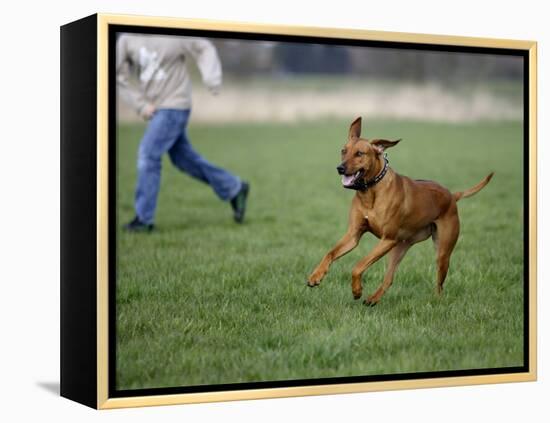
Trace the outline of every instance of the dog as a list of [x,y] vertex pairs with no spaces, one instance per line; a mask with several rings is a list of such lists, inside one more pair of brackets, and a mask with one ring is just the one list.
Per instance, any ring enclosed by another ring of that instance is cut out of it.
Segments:
[[376,291],[365,299],[364,303],[369,306],[375,306],[391,285],[398,266],[410,247],[431,237],[435,244],[437,260],[437,293],[441,294],[449,266],[450,258],[458,238],[460,228],[457,204],[458,200],[474,195],[487,185],[493,176],[493,171],[479,183],[466,191],[452,193],[447,189],[434,181],[424,180],[415,180],[397,173],[388,166],[385,150],[398,144],[401,140],[392,141],[381,139],[368,140],[361,137],[361,117],[357,117],[350,126],[348,139],[341,151],[341,162],[337,167],[344,187],[356,191],[352,201],[347,232],[339,242],[324,256],[319,264],[307,279],[307,286],[314,287],[319,285],[333,262],[355,248],[364,233],[369,232],[380,239],[370,253],[356,264],[352,271],[352,294],[355,299],[362,298],[362,275],[372,265],[385,255],[389,254],[388,266],[383,281]]

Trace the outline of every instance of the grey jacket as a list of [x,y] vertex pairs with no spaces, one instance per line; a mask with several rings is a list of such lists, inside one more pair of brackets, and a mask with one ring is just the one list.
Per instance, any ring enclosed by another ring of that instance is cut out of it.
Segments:
[[[191,108],[191,82],[187,66],[188,58],[193,57],[200,71],[204,84],[211,90],[218,90],[222,81],[222,73],[220,60],[213,44],[205,39],[190,37],[135,34],[122,34],[117,41],[116,50],[116,67],[118,94],[126,101],[140,114],[146,105],[151,105],[156,108],[187,109]],[[131,70],[137,72],[137,81],[131,79]]]

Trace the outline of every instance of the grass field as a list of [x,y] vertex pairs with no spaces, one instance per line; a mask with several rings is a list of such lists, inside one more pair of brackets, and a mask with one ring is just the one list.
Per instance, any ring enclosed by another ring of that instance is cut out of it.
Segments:
[[[460,201],[461,231],[442,299],[435,296],[435,256],[431,240],[413,247],[403,261],[392,286],[377,307],[369,308],[352,299],[350,286],[352,265],[369,251],[376,240],[366,234],[358,248],[334,264],[321,285],[313,290],[304,285],[307,276],[345,231],[352,192],[342,188],[335,170],[349,121],[320,121],[303,124],[191,125],[189,132],[195,148],[213,162],[227,168],[252,182],[246,223],[240,227],[232,221],[229,205],[218,200],[209,187],[180,173],[165,159],[155,233],[143,234],[118,233],[117,326],[116,388],[127,389],[376,374],[516,366],[523,365],[523,273],[522,123],[439,124],[435,123],[376,121],[364,121],[363,136],[404,138],[400,145],[389,151],[390,165],[398,172],[416,178],[435,179],[453,191],[468,189],[493,169],[496,175],[486,189],[474,197]],[[144,125],[128,124],[119,126],[118,226],[133,217],[136,150]],[[382,280],[386,260],[382,260],[364,274],[364,296],[372,293]]]

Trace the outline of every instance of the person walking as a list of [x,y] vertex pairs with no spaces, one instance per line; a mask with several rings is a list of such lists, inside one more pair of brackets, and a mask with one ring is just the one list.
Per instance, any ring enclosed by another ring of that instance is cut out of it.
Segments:
[[[191,81],[187,66],[190,58],[194,59],[202,76],[202,80],[211,93],[217,96],[222,82],[222,68],[216,49],[211,42],[203,38],[133,34],[121,34],[116,43],[116,70],[118,93],[148,123],[139,146],[137,164],[137,182],[135,194],[135,218],[123,227],[129,231],[151,231],[154,227],[154,219],[160,185],[162,156],[167,152],[171,161],[178,169],[203,182],[209,184],[219,198],[230,203],[235,221],[241,224],[244,220],[249,190],[249,184],[237,176],[209,162],[193,149],[186,132],[191,112]],[[131,71],[137,72],[137,81],[132,81]]]

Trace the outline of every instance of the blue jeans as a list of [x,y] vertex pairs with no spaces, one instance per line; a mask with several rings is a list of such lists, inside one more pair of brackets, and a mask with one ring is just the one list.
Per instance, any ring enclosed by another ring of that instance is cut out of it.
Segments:
[[136,214],[143,223],[153,224],[156,207],[161,175],[161,161],[163,154],[167,152],[173,164],[182,171],[199,180],[209,184],[220,199],[228,201],[237,195],[242,185],[240,178],[222,169],[211,164],[193,149],[186,134],[186,129],[190,114],[190,110],[160,109],[155,112],[149,122],[140,144],[137,164],[138,174],[135,201]]

